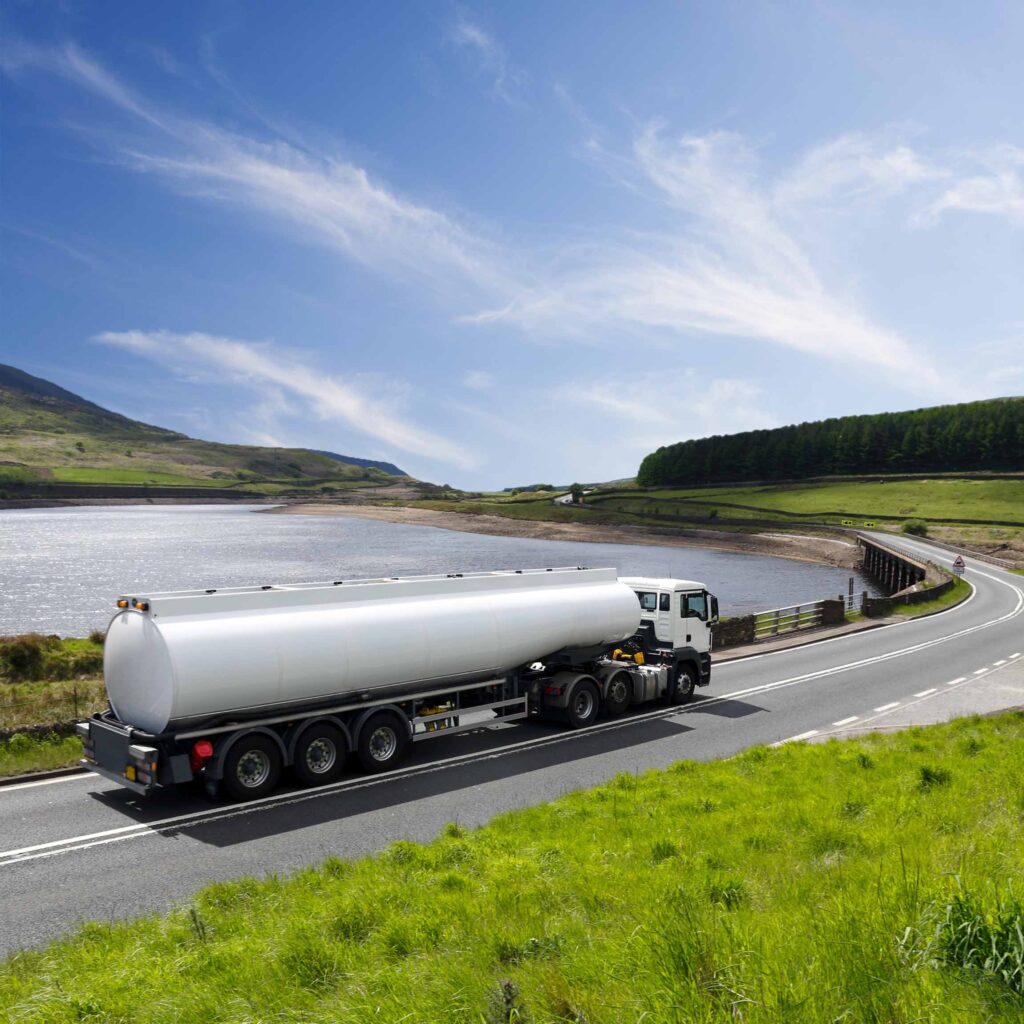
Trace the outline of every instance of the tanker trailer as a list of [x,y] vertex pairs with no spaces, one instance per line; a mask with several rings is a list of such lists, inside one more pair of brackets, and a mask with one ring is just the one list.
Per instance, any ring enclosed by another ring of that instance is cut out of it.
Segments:
[[636,580],[618,581],[615,570],[576,568],[463,573],[121,596],[105,637],[104,673],[109,708],[78,725],[88,768],[139,793],[196,780],[235,799],[259,798],[275,788],[286,768],[305,786],[334,782],[351,753],[366,771],[379,772],[397,765],[410,743],[534,715],[561,719],[576,729],[592,724],[601,711],[618,715],[631,703],[688,692],[707,679],[700,651],[682,668],[676,651],[638,635],[645,600]]

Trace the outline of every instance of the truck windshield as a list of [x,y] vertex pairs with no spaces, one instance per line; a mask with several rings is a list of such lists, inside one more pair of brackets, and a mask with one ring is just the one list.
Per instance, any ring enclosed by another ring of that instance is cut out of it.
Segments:
[[687,594],[681,604],[681,615],[684,617],[697,617],[703,621],[707,621],[707,607],[706,594],[702,592],[693,593]]
[[658,602],[658,595],[654,592],[636,592],[642,611],[653,612],[657,610]]

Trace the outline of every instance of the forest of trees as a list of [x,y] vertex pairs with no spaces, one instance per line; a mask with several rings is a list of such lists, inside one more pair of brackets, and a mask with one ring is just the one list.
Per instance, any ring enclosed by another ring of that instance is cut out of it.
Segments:
[[645,457],[636,476],[638,484],[645,487],[814,477],[833,475],[943,471],[1024,470],[1024,398],[1009,398],[927,408],[915,411],[842,417],[792,426],[690,440],[663,447]]

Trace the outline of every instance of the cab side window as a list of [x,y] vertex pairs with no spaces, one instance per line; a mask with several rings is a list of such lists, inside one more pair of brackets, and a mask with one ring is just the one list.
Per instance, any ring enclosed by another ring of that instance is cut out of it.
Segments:
[[659,610],[666,612],[670,610],[670,605],[671,595],[666,593],[661,593],[659,596]]
[[702,592],[698,592],[685,595],[681,601],[681,617],[695,617],[707,622],[708,614],[706,595]]
[[658,604],[658,595],[654,592],[636,592],[642,611],[649,612],[653,612],[657,610]]

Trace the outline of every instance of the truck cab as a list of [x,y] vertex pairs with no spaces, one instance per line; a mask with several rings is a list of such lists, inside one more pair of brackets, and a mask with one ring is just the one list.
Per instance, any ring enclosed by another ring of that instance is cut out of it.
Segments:
[[648,644],[665,658],[678,662],[691,662],[697,669],[696,685],[704,685],[710,677],[710,653],[712,646],[711,626],[718,621],[718,599],[708,592],[704,585],[698,581],[669,578],[622,577],[621,581],[633,589],[637,596],[641,611],[641,628],[648,637]]

